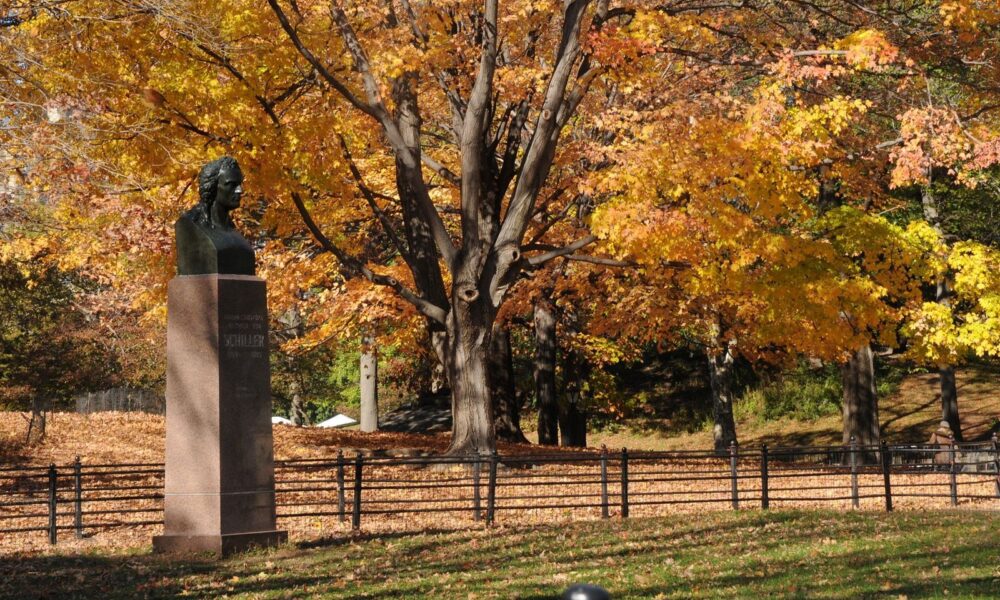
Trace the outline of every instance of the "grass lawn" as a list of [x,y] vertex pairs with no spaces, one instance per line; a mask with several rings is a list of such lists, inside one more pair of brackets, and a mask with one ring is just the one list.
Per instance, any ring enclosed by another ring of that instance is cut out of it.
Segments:
[[584,581],[605,585],[616,599],[636,598],[781,597],[824,598],[989,598],[1000,597],[1000,516],[996,513],[955,512],[881,513],[808,511],[743,511],[622,521],[582,522],[529,528],[348,539],[256,552],[221,561],[193,560],[170,562],[139,549],[131,553],[10,557],[0,560],[0,598],[130,598],[134,597],[257,598],[556,598],[571,582]]

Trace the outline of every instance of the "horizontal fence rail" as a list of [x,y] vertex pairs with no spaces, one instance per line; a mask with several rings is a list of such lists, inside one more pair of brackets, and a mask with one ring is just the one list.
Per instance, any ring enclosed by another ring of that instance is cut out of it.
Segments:
[[[703,451],[642,452],[630,450],[547,454],[393,458],[338,454],[328,458],[275,461],[277,523],[302,539],[351,530],[406,531],[445,527],[458,528],[498,522],[533,523],[564,519],[648,516],[681,511],[786,507],[847,507],[882,510],[957,507],[1000,510],[1000,450],[995,437],[991,442],[944,445],[909,445],[730,448],[727,452]],[[0,539],[56,544],[60,539],[135,531],[148,535],[163,522],[164,465],[152,463],[84,464],[79,461],[64,466],[0,466]],[[9,546],[0,541],[0,553]]]

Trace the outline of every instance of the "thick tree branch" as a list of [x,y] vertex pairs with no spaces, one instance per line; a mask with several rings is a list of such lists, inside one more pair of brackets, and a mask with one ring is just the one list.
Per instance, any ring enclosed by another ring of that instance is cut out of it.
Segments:
[[421,153],[421,161],[432,170],[452,185],[459,187],[461,186],[461,178],[454,174],[446,167],[425,153]]
[[541,110],[531,139],[525,152],[510,203],[493,245],[493,253],[496,257],[495,264],[487,274],[489,294],[494,304],[498,306],[507,289],[515,279],[521,255],[518,247],[523,237],[538,194],[550,170],[559,136],[557,117],[564,101],[567,85],[580,50],[579,38],[583,17],[590,0],[570,0],[565,4],[562,35],[554,67],[547,86]]
[[[393,88],[394,103],[396,108],[396,127],[400,140],[401,147],[396,151],[397,186],[402,200],[412,200],[416,213],[421,217],[439,253],[444,259],[449,268],[454,268],[454,259],[456,251],[450,236],[443,223],[440,212],[434,205],[430,197],[428,188],[423,178],[421,167],[422,159],[420,126],[421,120],[416,94],[413,86],[414,80],[412,76],[404,76],[395,80]],[[417,161],[408,160],[408,157],[418,157]]]
[[[482,23],[482,45],[479,68],[474,85],[470,93],[460,138],[460,151],[462,170],[461,188],[462,208],[461,222],[462,226],[463,248],[472,268],[478,270],[478,260],[483,253],[479,243],[489,232],[489,225],[483,227],[481,216],[481,206],[484,187],[483,178],[485,171],[483,163],[485,139],[496,64],[497,12],[497,0],[486,0]],[[479,273],[467,273],[472,277]]]
[[612,267],[634,267],[638,264],[628,261],[624,261],[603,257],[599,257],[588,255],[571,254],[565,256],[564,259]]
[[583,15],[590,0],[575,0],[568,3],[564,15],[563,33],[556,62],[546,90],[545,99],[531,140],[522,163],[521,170],[513,195],[494,247],[498,248],[517,243],[521,239],[538,192],[548,173],[558,138],[556,118],[564,100],[565,93],[574,63],[579,53],[579,36]]
[[456,250],[439,215],[431,201],[420,171],[419,144],[415,150],[406,141],[381,99],[378,85],[373,75],[366,55],[355,33],[342,9],[335,5],[331,5],[331,15],[340,33],[346,47],[351,54],[356,68],[361,74],[368,101],[363,100],[350,91],[345,84],[335,77],[303,43],[276,0],[267,0],[284,30],[299,52],[331,87],[339,93],[351,104],[380,123],[391,148],[398,159],[398,167],[420,205],[422,214],[431,231],[437,248],[449,266],[453,263]]

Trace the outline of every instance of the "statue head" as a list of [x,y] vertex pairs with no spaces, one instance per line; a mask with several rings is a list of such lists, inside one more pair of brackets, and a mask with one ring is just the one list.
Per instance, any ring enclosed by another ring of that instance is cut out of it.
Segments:
[[236,160],[228,156],[224,156],[203,166],[198,176],[199,203],[186,214],[200,224],[210,227],[218,227],[229,228],[233,226],[228,214],[232,210],[239,207],[242,193],[243,174]]

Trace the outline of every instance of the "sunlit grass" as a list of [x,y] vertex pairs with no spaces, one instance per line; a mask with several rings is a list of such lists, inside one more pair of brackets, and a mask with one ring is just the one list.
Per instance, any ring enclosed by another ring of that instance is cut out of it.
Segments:
[[136,553],[102,555],[35,557],[5,561],[0,569],[0,597],[90,597],[379,598],[554,598],[572,582],[585,581],[603,585],[617,598],[804,597],[814,598],[907,597],[989,598],[1000,595],[1000,515],[989,513],[937,512],[892,514],[847,512],[712,512],[699,516],[603,521],[537,527],[333,540],[308,547],[292,547],[252,553],[217,562],[206,560],[171,561]]

